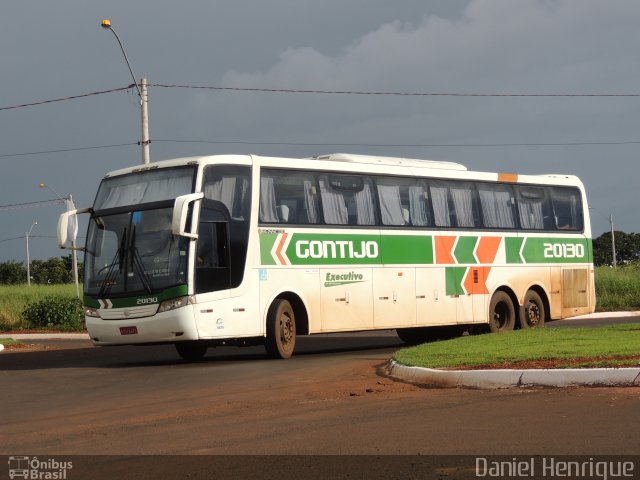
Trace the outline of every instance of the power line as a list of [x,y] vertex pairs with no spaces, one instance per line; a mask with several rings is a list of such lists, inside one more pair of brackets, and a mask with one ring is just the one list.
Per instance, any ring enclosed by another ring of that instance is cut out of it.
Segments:
[[133,87],[133,84],[126,87],[122,87],[106,90],[87,93],[64,97],[53,99],[37,101],[29,103],[22,104],[11,106],[0,107],[0,111],[4,110],[8,110],[28,107],[35,106],[64,101],[93,96],[127,90]]
[[[640,97],[640,93],[533,93],[527,92],[521,93],[499,92],[404,92],[382,91],[347,90],[298,89],[288,88],[235,87],[231,86],[215,86],[155,83],[147,86],[152,87],[206,90],[217,91],[249,92],[266,93],[299,94],[348,95],[371,96],[399,96],[424,97],[558,97]],[[52,99],[37,101],[10,106],[0,107],[0,111],[23,108],[83,98],[132,89],[136,85],[132,84],[127,86]]]
[[0,158],[36,155],[48,154],[66,152],[80,151],[89,150],[109,148],[139,145],[139,142],[131,142],[129,143],[114,144],[108,145],[103,145],[83,147],[67,148],[50,150],[42,151],[28,152],[18,153],[4,154],[0,154]]
[[66,201],[63,199],[52,199],[48,200],[38,201],[32,202],[20,203],[16,204],[0,205],[0,211],[13,210],[24,208],[38,207],[58,204],[62,204]]
[[[611,141],[575,142],[503,143],[462,143],[458,144],[448,143],[415,144],[391,143],[378,143],[354,142],[350,143],[340,142],[287,142],[283,141],[259,142],[236,140],[192,140],[170,139],[157,139],[152,142],[165,143],[194,143],[220,145],[245,145],[268,146],[330,147],[359,147],[382,148],[483,148],[506,147],[548,147],[571,146],[604,146],[627,145],[638,145],[640,141]],[[7,154],[0,154],[0,158],[27,156],[33,156],[56,153],[101,149],[139,145],[139,141],[127,143],[58,149]]]
[[342,147],[407,147],[419,148],[430,147],[460,148],[475,147],[509,147],[532,146],[590,146],[601,145],[605,146],[612,145],[627,145],[640,144],[640,141],[628,141],[574,142],[521,143],[476,143],[454,144],[441,143],[425,144],[399,144],[367,143],[313,143],[291,142],[262,142],[240,141],[190,140],[168,139],[155,139],[154,142],[178,143],[228,144],[249,145],[302,146],[320,146],[327,147],[331,146]]
[[148,84],[149,87],[169,88],[192,89],[222,91],[249,92],[296,94],[317,94],[342,95],[398,96],[439,97],[640,97],[640,93],[538,93],[478,92],[404,92],[378,91],[340,90],[302,89],[280,88],[240,87],[207,86],[176,84],[157,84]]

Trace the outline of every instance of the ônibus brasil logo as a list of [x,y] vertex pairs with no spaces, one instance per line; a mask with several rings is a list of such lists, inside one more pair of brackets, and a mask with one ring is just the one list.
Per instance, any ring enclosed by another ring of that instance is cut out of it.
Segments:
[[69,461],[61,461],[51,458],[44,460],[38,459],[38,457],[18,456],[10,456],[8,460],[9,477],[12,479],[19,478],[37,480],[64,480],[68,478],[67,474],[73,467],[73,462]]

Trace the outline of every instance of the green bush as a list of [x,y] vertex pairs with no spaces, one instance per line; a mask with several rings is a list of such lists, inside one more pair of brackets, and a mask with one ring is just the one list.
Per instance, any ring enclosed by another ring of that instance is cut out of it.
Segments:
[[84,315],[82,302],[77,298],[72,298],[60,296],[47,296],[41,300],[27,304],[22,314],[23,319],[28,322],[31,328],[53,328],[63,330],[82,330]]

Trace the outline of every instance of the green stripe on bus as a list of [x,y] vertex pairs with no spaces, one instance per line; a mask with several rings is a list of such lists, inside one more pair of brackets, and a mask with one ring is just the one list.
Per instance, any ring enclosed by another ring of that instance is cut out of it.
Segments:
[[445,267],[446,285],[446,295],[450,296],[453,295],[465,295],[465,291],[462,285],[463,280],[468,267]]
[[272,257],[271,252],[275,243],[277,239],[278,235],[274,233],[263,233],[261,232],[259,236],[260,241],[260,245],[261,265],[275,265],[276,263],[274,258]]
[[474,253],[478,237],[470,236],[463,236],[459,237],[455,248],[453,253],[456,259],[459,264],[473,264],[477,263]]
[[434,259],[432,236],[417,236],[395,235],[383,235],[380,239],[381,250],[382,254],[382,263],[387,264],[434,264]]
[[[112,304],[112,308],[122,308],[153,304],[157,304],[170,299],[188,295],[188,286],[186,285],[180,285],[166,289],[156,294],[149,294],[120,298],[108,298]],[[84,294],[83,298],[85,306],[95,308],[102,308],[98,298]]]

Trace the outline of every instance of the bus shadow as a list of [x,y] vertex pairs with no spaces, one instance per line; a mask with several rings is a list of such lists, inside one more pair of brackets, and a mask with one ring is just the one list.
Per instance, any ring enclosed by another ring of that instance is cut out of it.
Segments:
[[[157,345],[155,346],[130,346],[73,348],[54,350],[27,352],[16,352],[6,351],[0,354],[0,371],[18,371],[64,369],[101,369],[155,367],[170,367],[174,368],[244,362],[267,361],[279,361],[269,358],[262,346],[244,347],[225,346],[221,347],[210,347],[203,359],[195,362],[187,362],[181,359],[172,345]],[[389,349],[397,349],[407,346],[395,336],[338,336],[303,337],[299,339],[295,354],[291,360],[316,356],[356,353]]]

